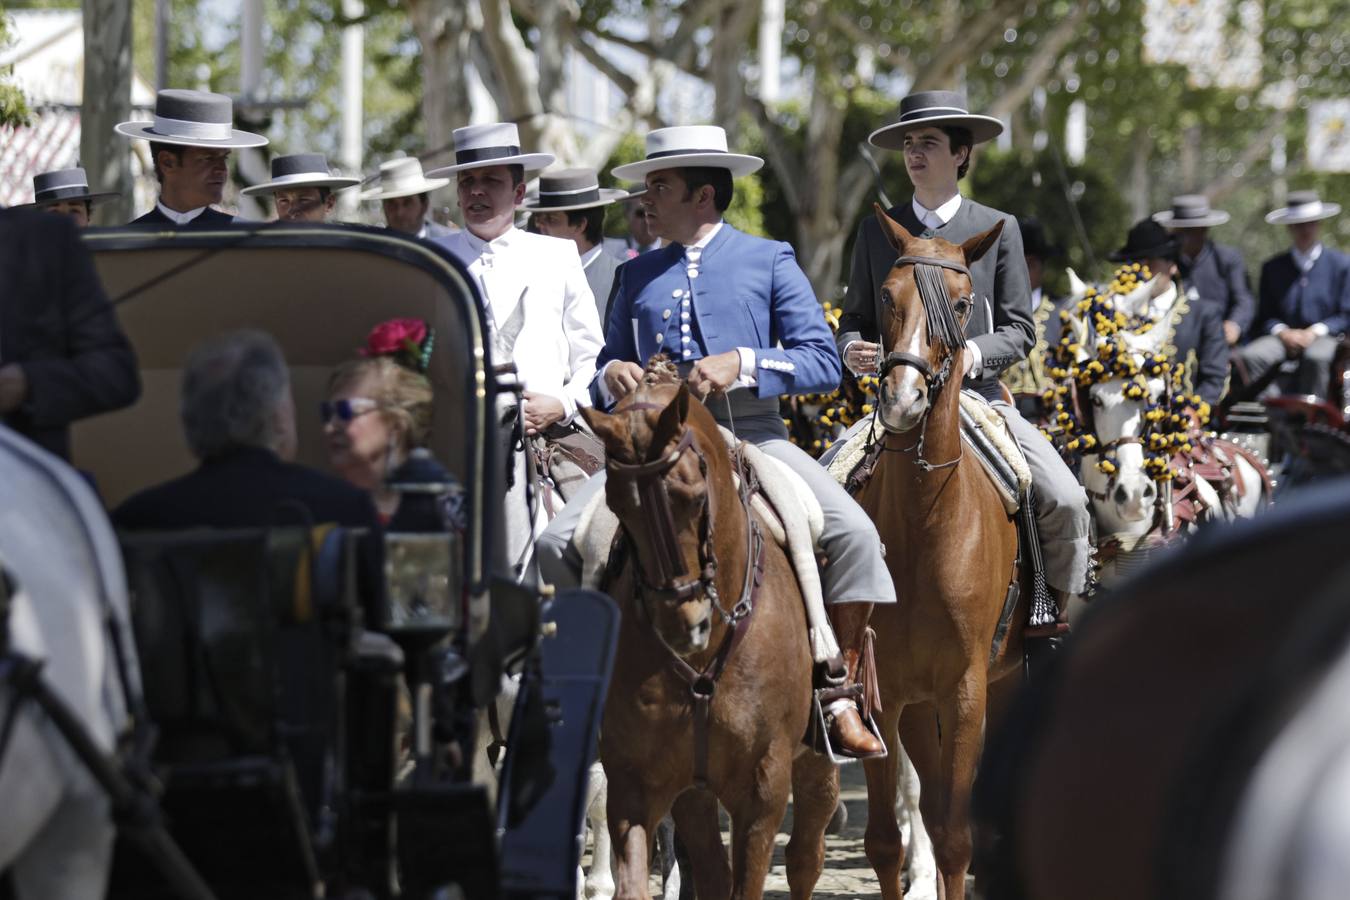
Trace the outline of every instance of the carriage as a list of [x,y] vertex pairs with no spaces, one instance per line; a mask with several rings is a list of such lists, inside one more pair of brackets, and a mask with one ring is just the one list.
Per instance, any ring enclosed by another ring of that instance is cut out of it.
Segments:
[[[300,426],[297,462],[322,468],[321,430],[303,415],[323,399],[328,373],[357,350],[374,324],[398,316],[424,319],[438,342],[428,372],[436,399],[430,449],[399,473],[409,494],[434,497],[431,516],[375,534],[278,517],[278,525],[254,530],[123,534],[116,545],[97,502],[69,469],[6,433],[0,458],[11,514],[0,531],[0,558],[8,585],[29,582],[33,609],[57,586],[26,578],[43,560],[18,559],[52,522],[87,538],[92,563],[63,571],[75,594],[122,598],[84,611],[113,646],[105,653],[124,703],[93,740],[76,714],[62,731],[111,796],[120,834],[112,858],[108,897],[429,896],[453,885],[467,897],[574,896],[585,787],[614,649],[618,613],[607,596],[586,590],[544,595],[506,576],[502,536],[505,467],[495,408],[499,392],[481,301],[461,266],[437,247],[374,228],[267,224],[196,232],[90,231],[85,239],[139,361],[143,395],[133,407],[75,425],[72,463],[93,483],[106,507],[194,466],[178,423],[178,390],[184,358],[199,341],[236,328],[262,329],[276,338],[288,361]],[[494,703],[506,672],[519,673],[521,685],[499,774],[474,765],[481,712]],[[1,690],[30,699],[13,675],[24,658],[0,640]],[[46,480],[66,487],[40,495],[14,489]]]

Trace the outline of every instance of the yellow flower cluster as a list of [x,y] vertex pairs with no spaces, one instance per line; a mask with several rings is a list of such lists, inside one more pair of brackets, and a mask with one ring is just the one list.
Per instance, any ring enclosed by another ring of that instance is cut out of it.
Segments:
[[[792,442],[816,456],[829,449],[845,430],[874,409],[872,398],[880,385],[877,376],[865,376],[856,379],[846,374],[840,387],[834,392],[781,398],[780,403],[784,423]],[[823,306],[824,317],[832,332],[837,333],[842,309],[827,301]]]

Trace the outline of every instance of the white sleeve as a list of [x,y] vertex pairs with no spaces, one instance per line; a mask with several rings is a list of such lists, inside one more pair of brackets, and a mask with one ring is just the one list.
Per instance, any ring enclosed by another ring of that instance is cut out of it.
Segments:
[[560,260],[564,289],[562,331],[569,348],[568,373],[564,380],[564,396],[560,398],[568,419],[574,415],[578,406],[590,406],[589,387],[595,376],[595,361],[603,345],[601,327],[594,297],[587,281],[578,255],[569,246],[566,260]]

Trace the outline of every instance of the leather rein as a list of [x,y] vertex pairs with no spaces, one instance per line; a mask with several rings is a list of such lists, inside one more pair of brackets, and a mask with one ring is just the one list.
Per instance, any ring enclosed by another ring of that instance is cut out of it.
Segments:
[[[706,457],[694,443],[694,432],[687,427],[670,453],[648,463],[627,464],[607,459],[606,468],[609,479],[634,482],[649,528],[657,578],[656,585],[649,578],[627,525],[620,520],[623,538],[637,574],[639,601],[637,605],[653,635],[669,653],[672,669],[689,689],[693,715],[694,739],[694,784],[700,788],[707,787],[710,708],[718,679],[748,627],[764,572],[764,539],[751,509],[751,499],[760,489],[739,448],[733,455],[738,481],[738,495],[746,517],[746,564],[740,596],[730,611],[723,607],[716,583],[717,563],[715,552],[715,505]],[[711,607],[728,625],[713,657],[701,671],[694,668],[666,642],[657,629],[645,602],[649,597],[683,602],[701,595],[707,598]],[[700,519],[699,574],[691,579],[679,543],[665,476],[688,451],[696,455],[706,486]],[[666,407],[637,401],[614,412],[662,410]]]
[[[958,454],[955,458],[941,463],[930,463],[923,457],[923,451],[928,413],[937,395],[950,378],[955,354],[950,352],[945,355],[940,367],[936,371],[927,359],[903,351],[894,350],[884,353],[884,358],[879,368],[877,378],[882,381],[896,368],[905,366],[916,369],[923,378],[929,398],[929,407],[924,413],[919,425],[919,438],[915,444],[899,452],[916,452],[916,466],[925,473],[958,465],[964,453],[964,442],[960,442]],[[892,269],[907,265],[928,265],[951,270],[964,275],[974,283],[969,268],[964,264],[938,257],[916,256],[900,256],[893,264]],[[883,293],[883,303],[894,311],[893,301]],[[875,432],[871,431],[868,439],[875,440]],[[878,417],[874,417],[872,421],[874,429]],[[920,284],[916,273],[916,287]]]

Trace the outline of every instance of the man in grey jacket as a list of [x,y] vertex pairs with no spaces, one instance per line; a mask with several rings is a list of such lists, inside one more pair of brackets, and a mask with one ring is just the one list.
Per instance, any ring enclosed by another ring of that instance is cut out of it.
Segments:
[[1220,309],[1225,339],[1229,346],[1236,345],[1249,330],[1256,314],[1256,303],[1243,257],[1237,248],[1215,242],[1209,236],[1209,229],[1227,222],[1230,218],[1227,212],[1211,209],[1204,195],[1182,195],[1174,198],[1172,209],[1154,214],[1153,219],[1176,234],[1180,242],[1181,274],[1189,286],[1195,288],[1201,300],[1218,305]]
[[[875,146],[902,152],[914,190],[913,199],[890,210],[888,215],[917,237],[940,237],[957,245],[1004,221],[996,247],[970,266],[976,304],[966,328],[965,386],[980,393],[1000,412],[1027,457],[1035,489],[1039,535],[1044,552],[1046,578],[1063,610],[1067,595],[1084,591],[1089,561],[1089,514],[1084,491],[1050,442],[1002,398],[998,375],[1007,367],[1023,359],[1035,342],[1030,286],[1019,228],[1014,217],[960,196],[957,181],[966,174],[974,144],[996,137],[1004,127],[997,119],[968,113],[965,98],[956,92],[932,91],[909,95],[902,100],[899,122],[874,132],[868,140]],[[882,355],[878,324],[882,320],[880,289],[897,256],[874,217],[868,216],[860,224],[854,244],[851,274],[836,340],[845,365],[857,375],[877,372]]]

